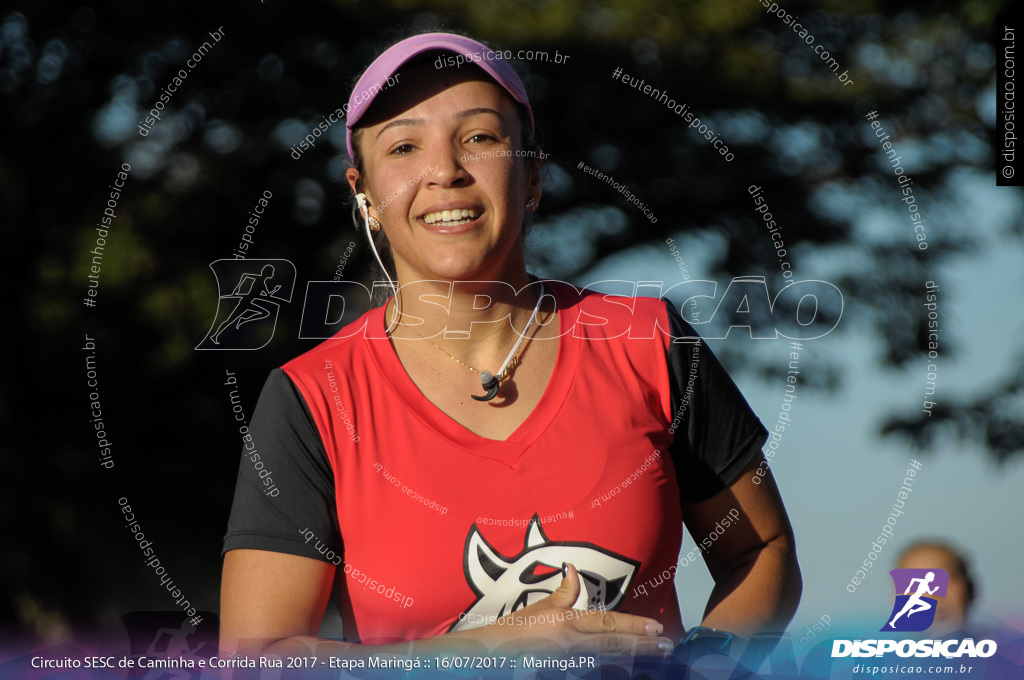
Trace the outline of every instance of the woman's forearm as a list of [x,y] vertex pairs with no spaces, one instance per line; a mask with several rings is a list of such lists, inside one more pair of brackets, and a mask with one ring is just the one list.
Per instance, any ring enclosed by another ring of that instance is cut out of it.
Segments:
[[275,640],[266,638],[239,641],[243,656],[317,657],[315,664],[329,657],[349,660],[446,656],[510,656],[527,653],[557,655],[572,654],[627,654],[639,656],[661,657],[671,650],[674,642],[662,636],[665,627],[654,619],[618,612],[571,608],[580,595],[580,579],[575,567],[566,564],[562,584],[551,595],[485,626],[402,643],[378,645],[356,644],[298,635]]
[[749,636],[759,632],[781,632],[794,616],[802,590],[802,580],[793,545],[790,540],[780,539],[768,543],[737,563],[733,568],[718,579],[709,599],[702,625],[731,632],[741,636]]

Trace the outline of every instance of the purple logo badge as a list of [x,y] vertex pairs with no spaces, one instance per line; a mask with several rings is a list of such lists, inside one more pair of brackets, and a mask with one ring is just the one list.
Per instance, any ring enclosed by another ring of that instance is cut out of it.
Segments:
[[943,569],[933,568],[931,569],[895,569],[890,571],[895,587],[896,595],[894,607],[887,622],[880,631],[920,632],[925,630],[931,626],[934,620],[939,597],[945,598],[949,581],[949,574]]

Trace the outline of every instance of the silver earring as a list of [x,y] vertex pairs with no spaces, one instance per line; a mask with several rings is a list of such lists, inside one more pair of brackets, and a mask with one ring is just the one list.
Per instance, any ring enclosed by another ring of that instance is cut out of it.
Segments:
[[371,216],[368,217],[370,225],[370,229],[373,231],[378,231],[381,229],[381,225],[378,220]]
[[532,197],[526,202],[525,207],[527,211],[533,211],[536,207],[537,204],[536,199]]

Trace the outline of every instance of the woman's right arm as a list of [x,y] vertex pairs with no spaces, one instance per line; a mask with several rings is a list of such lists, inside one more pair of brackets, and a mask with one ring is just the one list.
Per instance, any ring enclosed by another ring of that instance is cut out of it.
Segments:
[[[238,549],[225,553],[221,593],[221,649],[224,655],[298,657],[310,656],[352,658],[410,654],[409,644],[365,645],[316,638],[330,596],[336,569],[334,565],[314,559],[267,551]],[[624,653],[645,656],[663,656],[672,649],[672,641],[659,637],[664,627],[652,619],[615,612],[589,611],[570,609],[579,594],[579,579],[575,568],[569,564],[560,588],[547,598],[483,627],[415,641],[413,652],[421,656],[491,652],[500,646],[507,653],[532,652],[558,654],[570,649],[575,653],[607,654]]]
[[[330,596],[336,568],[332,563],[294,555],[260,550],[238,549],[228,551],[225,555],[222,575],[220,648],[223,653],[256,657],[270,652],[272,647],[279,646],[284,653],[289,639],[316,636]],[[283,653],[284,657],[306,655]]]

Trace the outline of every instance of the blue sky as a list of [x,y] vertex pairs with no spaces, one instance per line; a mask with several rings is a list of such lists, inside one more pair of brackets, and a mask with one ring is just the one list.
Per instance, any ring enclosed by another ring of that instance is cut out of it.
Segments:
[[[1015,459],[1000,467],[976,445],[946,436],[933,451],[915,451],[897,439],[883,439],[876,434],[886,414],[922,406],[927,360],[920,360],[900,372],[878,369],[881,342],[856,324],[849,308],[836,332],[804,344],[799,370],[811,372],[827,358],[840,361],[846,370],[843,388],[830,396],[802,388],[773,468],[795,529],[804,580],[804,596],[790,631],[798,636],[802,628],[828,613],[835,629],[883,618],[891,607],[892,586],[886,570],[894,568],[899,551],[921,537],[943,537],[968,552],[981,590],[975,610],[978,619],[994,616],[1024,624],[1024,590],[1018,585],[1024,553],[1018,521],[1024,516],[1024,459]],[[982,390],[1005,375],[1024,346],[1024,306],[1019,301],[1024,275],[1024,248],[1019,240],[1001,232],[1021,209],[1020,193],[995,186],[994,176],[970,173],[962,175],[945,199],[956,211],[935,223],[935,230],[962,225],[980,237],[981,247],[928,274],[939,286],[939,309],[943,344],[957,346],[956,358],[939,357],[934,401],[961,398]],[[605,260],[574,283],[611,279],[678,281],[681,274],[667,246],[647,244]],[[869,576],[852,595],[845,589],[889,513],[912,457],[924,464],[894,531],[896,539],[886,547]],[[728,367],[763,423],[773,423],[782,403],[783,381],[770,385],[738,365]],[[680,570],[676,579],[685,624],[696,625],[713,584],[704,566],[693,564]],[[693,278],[706,278],[716,244],[678,234],[675,238]],[[894,195],[894,211],[872,210],[859,215],[856,228],[866,233],[894,233],[912,240],[911,230],[895,227],[900,204]],[[837,253],[809,253],[795,260],[796,279],[824,278]],[[731,337],[710,343],[713,349],[727,341],[788,362],[788,342],[752,340]],[[719,281],[719,296],[729,282]]]

